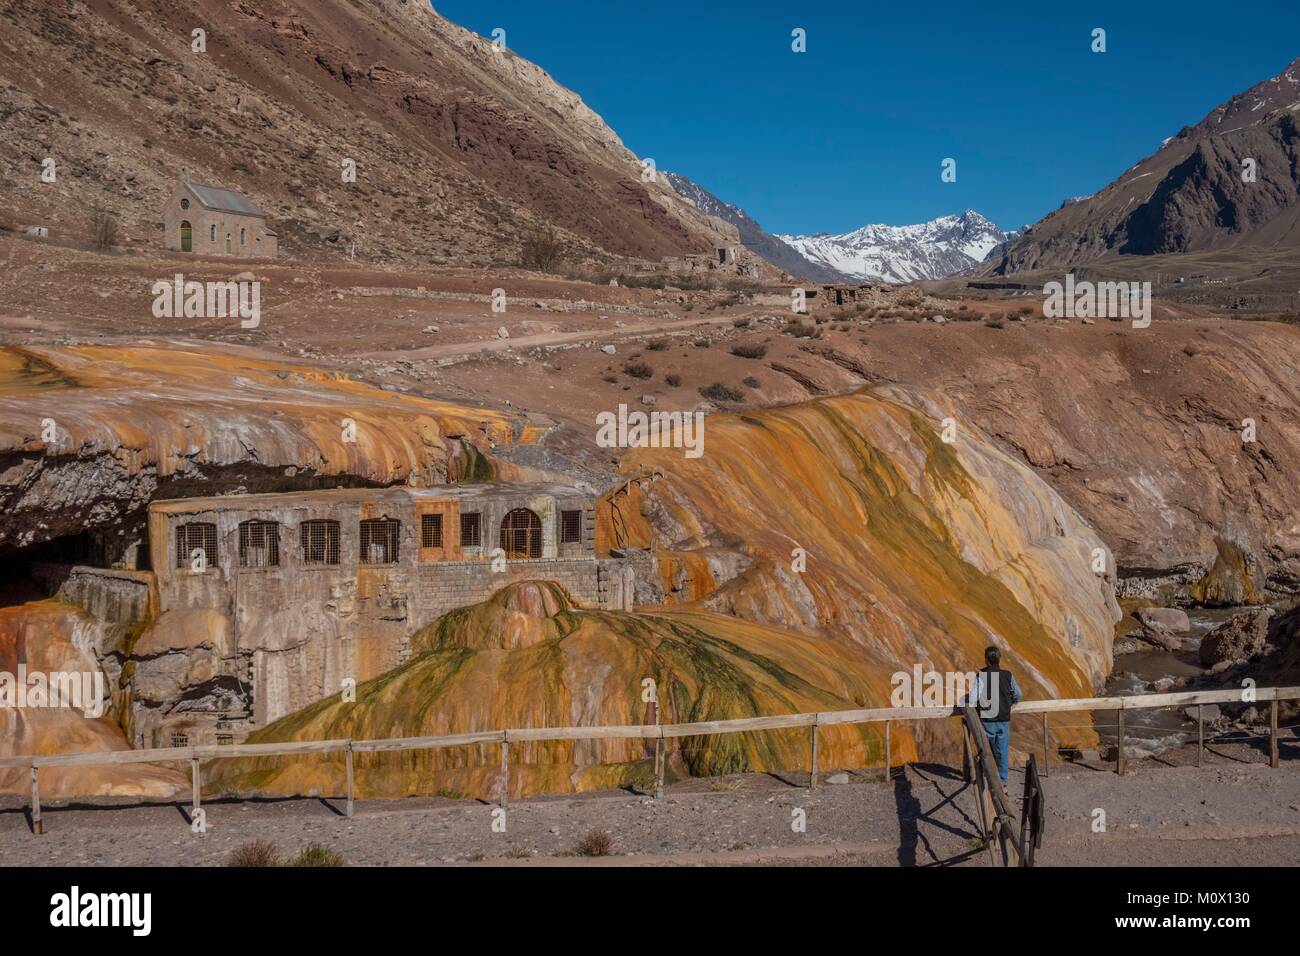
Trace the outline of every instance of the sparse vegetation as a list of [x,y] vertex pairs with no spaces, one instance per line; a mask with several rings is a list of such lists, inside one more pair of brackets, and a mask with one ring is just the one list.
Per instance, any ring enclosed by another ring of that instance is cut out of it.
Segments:
[[717,309],[722,309],[741,304],[744,300],[744,296],[740,293],[733,292],[711,303],[706,307],[706,311],[711,311]]
[[109,249],[116,245],[119,231],[119,223],[115,214],[102,206],[96,205],[92,211],[91,219],[92,239],[96,249],[102,251]]
[[335,851],[316,843],[310,843],[302,849],[297,856],[286,862],[285,866],[296,867],[341,867],[345,865],[343,857]]
[[713,383],[698,390],[700,395],[709,400],[724,402],[738,402],[743,400],[745,396],[742,391],[721,383]]
[[752,389],[756,389],[760,387],[761,383],[755,376],[748,376],[743,380],[743,384]]
[[732,346],[731,353],[740,357],[751,359],[762,359],[767,353],[767,346],[762,344],[750,344],[740,343]]
[[592,830],[585,835],[576,848],[576,855],[590,857],[599,857],[608,856],[612,849],[613,843],[613,838],[606,830]]
[[462,800],[467,798],[465,792],[458,789],[444,786],[437,789],[435,795],[440,798],[456,800]]
[[554,229],[549,227],[536,230],[525,237],[521,249],[521,264],[526,268],[544,272],[553,272],[563,257],[563,243]]
[[653,368],[643,361],[635,360],[631,360],[624,364],[623,369],[624,373],[634,378],[641,379],[648,379],[652,377],[654,373]]
[[707,338],[702,338],[694,340],[693,345],[699,348],[710,348],[713,344],[711,340]]
[[677,387],[681,385],[682,381],[681,376],[675,373],[672,373],[665,376],[665,382],[671,387]]
[[1001,320],[997,319],[990,319],[984,323],[987,327],[995,329],[1003,329],[1005,326]]
[[246,867],[265,868],[278,866],[280,861],[278,849],[274,843],[266,840],[253,840],[234,849],[227,858],[226,866],[231,867]]
[[664,351],[669,347],[670,341],[666,338],[657,338],[648,342],[646,347],[648,351]]
[[739,329],[746,328],[750,328],[752,324],[752,319],[748,317],[743,318],[738,318],[733,321],[733,327]]

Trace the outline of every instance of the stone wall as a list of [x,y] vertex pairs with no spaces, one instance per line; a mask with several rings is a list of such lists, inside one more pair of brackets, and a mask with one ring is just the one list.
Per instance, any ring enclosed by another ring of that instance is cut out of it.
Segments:
[[[233,712],[246,712],[247,720],[219,720],[239,740],[251,730],[395,668],[409,657],[411,636],[451,609],[482,601],[510,582],[545,579],[562,585],[580,606],[626,610],[633,602],[633,574],[628,561],[596,558],[594,497],[562,486],[500,485],[424,488],[357,489],[158,502],[150,508],[150,544],[158,577],[160,617],[141,643],[151,656],[146,668],[180,675],[176,698],[210,702],[212,713],[185,712],[174,721],[155,719],[171,705],[151,687],[147,736],[164,740],[181,728],[192,742],[208,739],[214,721]],[[501,520],[514,508],[529,508],[541,521],[541,557],[508,559],[498,548]],[[239,553],[240,525],[249,520],[277,522],[279,563],[266,567],[244,567]],[[360,521],[380,516],[400,521],[397,560],[386,564],[361,563]],[[198,522],[214,525],[217,545],[211,564],[198,571],[177,566],[176,545],[179,526]],[[307,564],[300,542],[299,527],[306,520],[338,521],[338,563]],[[442,545],[425,548],[420,525],[425,515],[442,515]],[[462,546],[459,521],[464,513],[480,515],[480,543]],[[579,540],[560,542],[561,512],[580,512]]]

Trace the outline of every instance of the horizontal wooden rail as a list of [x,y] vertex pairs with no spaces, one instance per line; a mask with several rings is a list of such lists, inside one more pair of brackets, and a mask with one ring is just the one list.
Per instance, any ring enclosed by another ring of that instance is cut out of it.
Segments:
[[[660,739],[748,732],[962,716],[960,707],[914,707],[845,710],[662,725],[625,725],[511,729],[447,735],[366,740],[341,739],[318,741],[192,746],[69,754],[0,756],[0,768],[41,768],[179,762],[199,760],[353,752],[387,752],[488,744],[597,739]],[[1012,715],[1084,710],[1099,711],[1145,709],[1217,703],[1245,703],[1238,689],[1101,698],[1023,701],[1012,707]],[[1300,687],[1255,688],[1252,702],[1300,699]]]

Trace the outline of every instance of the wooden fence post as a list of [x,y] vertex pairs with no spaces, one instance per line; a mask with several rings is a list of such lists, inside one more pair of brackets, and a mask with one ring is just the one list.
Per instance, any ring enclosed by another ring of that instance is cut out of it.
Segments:
[[819,767],[819,727],[815,720],[812,726],[812,747],[811,762],[810,789],[815,790],[817,786]]
[[43,829],[39,789],[38,766],[32,765],[31,770],[32,806],[31,804],[33,835],[42,835]]
[[1048,773],[1049,753],[1049,733],[1048,716],[1045,711],[1042,715],[1043,757],[1043,766],[1041,776],[1046,777]]
[[346,752],[346,783],[347,787],[346,800],[346,816],[349,818],[353,817],[354,809],[354,768],[352,742],[349,740]]
[[509,773],[509,743],[508,736],[504,731],[502,735],[500,762],[500,796],[499,805],[503,808],[508,807]]
[[886,719],[885,724],[884,759],[884,779],[887,784],[890,780],[891,762],[891,721]]
[[1118,727],[1117,750],[1117,774],[1122,776],[1125,770],[1124,749],[1124,711],[1122,707],[1118,710]]
[[962,726],[963,730],[962,738],[963,754],[963,778],[965,783],[969,785],[972,781],[972,768],[970,747],[971,743],[970,733],[963,720]]
[[1270,703],[1270,767],[1276,770],[1279,766],[1278,723],[1278,702],[1275,697]]
[[198,812],[201,806],[201,787],[200,762],[197,757],[191,757],[191,764],[192,790],[192,809],[191,822],[197,818]]
[[1198,746],[1196,764],[1198,768],[1202,766],[1203,755],[1204,751],[1204,704],[1197,704],[1197,711],[1198,735]]
[[664,788],[666,757],[665,739],[660,735],[656,740],[655,763],[655,799],[662,799],[664,795]]

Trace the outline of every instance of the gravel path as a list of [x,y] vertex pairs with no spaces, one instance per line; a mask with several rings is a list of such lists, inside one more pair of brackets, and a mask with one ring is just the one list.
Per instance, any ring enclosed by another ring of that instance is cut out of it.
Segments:
[[[207,832],[193,833],[187,821],[188,808],[172,804],[143,806],[107,800],[44,807],[45,836],[30,834],[24,801],[13,796],[0,799],[0,860],[6,865],[222,865],[232,849],[255,838],[272,841],[287,856],[313,841],[334,849],[351,865],[535,864],[745,865],[988,865],[987,853],[978,847],[974,792],[952,767],[924,764],[897,770],[887,785],[876,770],[847,775],[847,782],[806,790],[806,776],[747,775],[682,782],[659,801],[622,791],[517,801],[505,813],[505,833],[493,831],[501,816],[492,804],[431,798],[362,801],[351,821],[342,814],[342,802],[306,799],[206,802]],[[1048,812],[1040,865],[1300,865],[1300,760],[1288,754],[1280,770],[1272,770],[1244,747],[1219,749],[1202,769],[1139,761],[1123,779],[1103,768],[1059,767],[1045,780]],[[611,855],[595,859],[579,855],[579,844],[594,830],[609,834]],[[1023,777],[1012,775],[1010,792],[1019,794]],[[1093,831],[1104,810],[1105,832]]]

